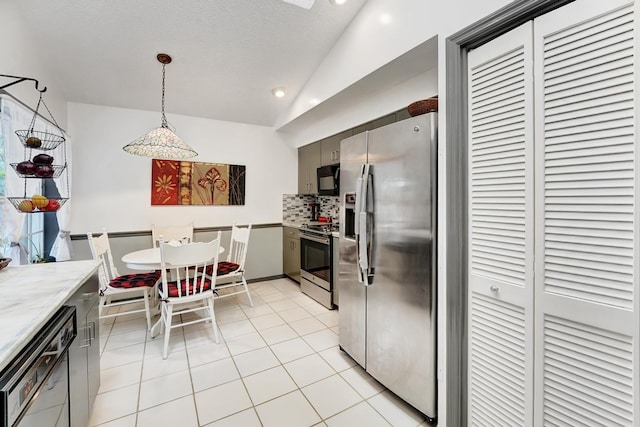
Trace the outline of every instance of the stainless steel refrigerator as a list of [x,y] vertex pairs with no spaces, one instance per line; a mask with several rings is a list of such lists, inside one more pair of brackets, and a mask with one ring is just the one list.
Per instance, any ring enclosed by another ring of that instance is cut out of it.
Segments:
[[339,320],[339,342],[341,347],[370,374],[394,393],[432,419],[436,418],[436,169],[437,113],[428,113],[350,137],[341,141],[340,210],[340,228],[338,278],[340,293]]

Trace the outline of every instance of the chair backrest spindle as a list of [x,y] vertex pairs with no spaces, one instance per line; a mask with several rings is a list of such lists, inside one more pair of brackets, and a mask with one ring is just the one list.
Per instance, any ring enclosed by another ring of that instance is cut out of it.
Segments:
[[169,295],[169,283],[175,283],[178,299],[206,291],[205,286],[210,286],[216,280],[206,278],[203,272],[209,264],[217,267],[220,242],[220,236],[209,243],[197,242],[174,246],[167,244],[162,237],[160,241],[162,279],[162,298],[166,299]]
[[232,228],[230,246],[226,261],[240,265],[240,269],[244,269],[247,251],[252,224],[250,224],[244,228],[237,227],[234,221]]
[[87,233],[88,241],[93,258],[100,260],[99,278],[101,289],[105,289],[110,281],[119,276],[119,274],[115,266],[109,242],[107,231],[103,227],[103,231],[101,235],[96,237],[91,233]]
[[184,244],[193,242],[194,230],[194,223],[193,222],[183,225],[158,225],[152,224],[152,233],[153,247],[158,247],[160,237],[162,236],[165,242],[173,241],[174,240]]

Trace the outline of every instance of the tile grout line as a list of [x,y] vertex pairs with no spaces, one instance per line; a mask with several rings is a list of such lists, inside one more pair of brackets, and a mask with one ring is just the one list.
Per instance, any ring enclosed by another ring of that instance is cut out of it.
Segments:
[[[337,334],[332,319],[334,311],[321,312],[317,310],[309,311],[307,307],[311,308],[311,304],[303,305],[293,297],[299,295],[290,291],[291,287],[280,287],[267,282],[271,288],[265,288],[265,292],[253,292],[256,304],[252,308],[234,296],[233,302],[225,304],[225,309],[216,313],[216,317],[219,321],[221,313],[228,312],[230,317],[235,319],[225,324],[247,321],[246,325],[251,325],[252,331],[245,334],[234,336],[229,341],[236,340],[244,336],[255,333],[265,345],[232,355],[228,340],[224,338],[219,322],[218,327],[226,352],[238,374],[251,406],[211,422],[216,423],[250,409],[260,424],[264,427],[264,422],[257,412],[257,407],[297,392],[301,394],[320,421],[314,425],[325,425],[326,421],[355,407],[363,402],[386,422],[391,423],[369,400],[381,394],[388,389],[384,388],[367,397],[360,393],[355,387],[343,374],[347,371],[359,365],[352,365],[344,369],[340,370],[321,354],[336,347],[341,351],[340,346],[332,345],[327,348],[321,348],[325,342],[323,337],[312,346],[305,337],[318,333],[329,331],[333,334]],[[303,386],[307,387],[335,376],[348,385],[349,389],[360,399],[351,405],[327,417],[323,418],[304,392],[285,365],[298,361],[311,356],[316,356],[330,367],[332,373],[326,377],[318,379]],[[275,368],[284,369],[287,378],[294,384],[295,388],[283,394],[271,398],[257,405],[250,393],[245,379],[251,376],[259,374]],[[186,363],[190,383],[191,397],[190,401],[194,408],[196,418],[198,425],[202,426],[201,415],[197,405],[196,394],[231,382],[220,383],[196,392],[192,369],[216,362],[216,360],[197,366],[191,366],[191,357],[189,351],[202,345],[201,340],[197,335],[193,337],[198,344],[193,347],[188,335],[197,331],[208,331],[211,327],[202,327],[187,331],[182,328],[182,337],[181,341],[184,347]],[[278,364],[243,376],[236,357],[256,351],[266,348]],[[293,340],[299,340],[311,348],[312,353],[299,356],[285,362],[278,357],[272,347]],[[139,419],[140,407],[144,369],[147,359],[149,347],[148,331],[146,331],[142,356],[142,365],[139,373],[138,390],[138,397],[134,420],[137,426]],[[267,341],[265,331],[287,325],[295,335],[284,340],[275,342]],[[305,321],[311,319],[321,324],[323,328],[302,334],[291,326],[291,322]],[[117,320],[108,324],[108,334],[101,352],[101,358],[105,352],[111,339],[115,336],[129,332],[125,331],[113,335]],[[289,321],[279,313],[299,309],[308,314],[305,318]],[[274,314],[278,317],[272,318],[284,322],[261,329],[259,318],[263,317],[270,322],[273,320],[266,317]],[[258,315],[254,314],[260,310],[261,305],[269,308],[270,312]],[[121,417],[106,421],[108,423],[134,414],[128,414]],[[125,347],[136,345],[132,343],[109,351],[116,351]],[[266,295],[268,299],[277,298],[269,303],[262,297]],[[239,312],[245,317],[237,320],[234,316],[239,317]],[[279,309],[274,308],[271,304],[282,307]],[[124,365],[117,365],[107,369],[116,368]],[[146,409],[151,409],[162,404],[161,403]],[[288,303],[293,306],[287,307]]]

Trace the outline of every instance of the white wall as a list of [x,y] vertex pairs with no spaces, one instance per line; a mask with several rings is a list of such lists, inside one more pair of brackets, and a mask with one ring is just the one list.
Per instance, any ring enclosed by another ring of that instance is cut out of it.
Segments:
[[[67,126],[66,109],[66,102],[59,88],[53,75],[47,70],[46,63],[41,63],[37,45],[29,32],[28,17],[21,16],[17,9],[17,2],[12,1],[0,0],[0,27],[2,31],[0,46],[0,74],[19,76],[37,79],[40,84],[39,88],[47,88],[43,98],[59,125],[63,128]],[[35,110],[39,96],[39,92],[35,90],[34,82],[26,81],[5,89],[9,93]],[[0,77],[0,87],[15,80]],[[44,108],[40,111],[50,119]]]
[[[422,71],[416,76],[410,75],[404,80],[399,82],[391,80],[390,74],[394,74],[394,78],[398,78],[398,73],[385,73],[384,66],[382,71],[374,73],[318,106],[313,111],[303,115],[279,129],[290,144],[299,147],[307,144],[358,126],[371,120],[385,116],[394,111],[402,109],[415,100],[427,98],[438,94],[438,83],[437,68],[433,67],[426,71]],[[437,55],[435,46],[433,50],[433,57]],[[432,45],[438,43],[434,41]]]
[[[511,0],[488,0],[484,1],[454,0],[445,1],[423,0],[368,0],[354,20],[311,77],[286,114],[279,118],[277,127],[282,127],[313,108],[310,101],[314,99],[322,103],[408,51],[438,35],[442,47],[446,37],[507,4]],[[425,64],[424,72],[438,64]],[[442,61],[438,74],[443,75],[444,65]]]
[[73,158],[71,199],[72,207],[71,234],[99,231],[105,226],[110,231],[135,231],[150,230],[151,223],[179,223],[194,220],[196,227],[223,226],[230,225],[234,220],[240,223],[278,223],[282,221],[282,194],[297,192],[297,151],[282,141],[272,128],[175,115],[167,116],[178,135],[200,154],[193,161],[246,165],[246,205],[240,206],[150,206],[151,176],[151,159],[132,155],[123,151],[122,147],[160,124],[161,113],[74,103],[68,103],[69,129],[72,142]]

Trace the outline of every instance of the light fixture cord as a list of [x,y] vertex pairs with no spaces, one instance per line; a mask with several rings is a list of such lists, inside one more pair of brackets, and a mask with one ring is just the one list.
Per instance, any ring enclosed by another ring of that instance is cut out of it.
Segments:
[[162,111],[162,116],[161,127],[164,128],[168,128],[168,123],[165,114],[165,70],[166,64],[163,64],[162,75],[162,105],[161,109]]

